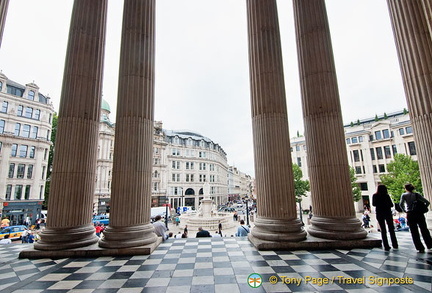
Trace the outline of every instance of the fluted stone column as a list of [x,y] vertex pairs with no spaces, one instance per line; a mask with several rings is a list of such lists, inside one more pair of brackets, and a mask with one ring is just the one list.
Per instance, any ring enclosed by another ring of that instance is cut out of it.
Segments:
[[151,180],[153,157],[154,103],[154,92],[155,0],[125,0],[124,6],[119,82],[113,169],[113,175],[111,195],[110,224],[104,233],[104,238],[100,241],[99,246],[107,248],[123,248],[141,246],[156,243],[157,238],[150,220],[151,188]]
[[0,3],[0,46],[1,48],[2,38],[3,34],[5,25],[7,12],[9,3],[9,0],[1,0]]
[[101,96],[107,5],[107,0],[76,0],[73,7],[60,104],[56,142],[56,149],[54,158],[49,200],[49,218],[46,229],[41,236],[41,240],[35,243],[35,248],[41,250],[57,250],[87,246],[98,241],[92,222],[93,200],[94,192]]
[[347,240],[361,239],[367,237],[367,232],[361,228],[361,222],[356,218],[354,206],[344,134],[342,116],[329,28],[326,11],[325,2],[314,0],[294,0],[294,11],[299,59],[299,65],[306,143],[308,150],[308,163],[314,216],[311,221],[312,226],[307,231],[312,235],[321,238]]
[[274,248],[278,248],[281,242],[286,242],[304,240],[306,235],[301,222],[297,217],[293,178],[285,91],[277,6],[275,0],[248,0],[247,2],[251,96],[255,167],[256,176],[258,217],[255,221],[255,225],[249,238],[256,245],[260,242],[265,241],[274,242]]
[[432,50],[431,9],[432,1],[388,0],[388,4],[401,68],[405,91],[410,117],[414,131],[414,135],[424,195],[431,201],[432,199],[432,139]]

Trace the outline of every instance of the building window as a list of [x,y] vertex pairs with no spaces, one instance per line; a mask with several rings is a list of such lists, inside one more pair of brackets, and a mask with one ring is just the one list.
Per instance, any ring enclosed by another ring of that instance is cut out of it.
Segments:
[[382,129],[383,138],[386,139],[390,138],[390,133],[388,129],[384,129],[383,131]]
[[30,147],[29,158],[34,158],[35,156],[35,146],[32,146]]
[[401,129],[398,129],[400,135],[404,135],[405,133],[404,128],[399,128]]
[[377,166],[375,165],[373,165],[373,173],[378,173],[377,168]]
[[17,116],[22,116],[23,114],[23,105],[19,105],[17,109]]
[[19,157],[24,158],[28,157],[27,156],[28,146],[26,145],[20,145],[19,156]]
[[172,169],[180,169],[180,162],[178,161],[172,161]]
[[26,199],[24,200],[28,200],[30,197],[30,193],[31,185],[26,185],[24,198]]
[[376,149],[377,157],[378,161],[380,159],[383,159],[383,154],[382,149],[381,147],[377,147]]
[[359,151],[357,150],[353,150],[354,161],[357,162],[361,161],[360,160]]
[[16,144],[12,144],[11,151],[11,157],[16,157],[17,153],[18,145]]
[[0,91],[2,91],[3,87],[3,82],[0,81]]
[[173,148],[172,151],[172,155],[175,156],[180,156],[180,150],[175,148]]
[[362,170],[361,166],[356,166],[355,168],[356,174],[362,174]]
[[35,97],[35,92],[32,90],[31,89],[28,93],[28,99],[33,101]]
[[393,156],[397,154],[397,149],[396,145],[392,145]]
[[215,171],[215,165],[213,164],[209,164],[209,167],[210,171]]
[[298,145],[296,145],[296,151],[300,151],[300,146]]
[[390,146],[384,146],[384,150],[385,158],[387,159],[391,159],[392,155],[391,156],[391,151]]
[[362,182],[364,183],[359,183],[361,191],[362,190],[363,191],[367,191],[368,190],[368,186],[367,182]]
[[36,109],[33,114],[33,119],[38,120],[40,119],[40,110],[38,109]]
[[186,162],[186,169],[189,170],[189,169],[192,170],[194,169],[194,162]]
[[5,120],[0,120],[0,134],[4,133],[5,124]]
[[364,141],[363,136],[359,136],[359,138],[358,136],[359,142],[363,142]]
[[153,191],[158,191],[159,187],[159,186],[158,182],[154,182],[153,185]]
[[31,135],[30,137],[36,139],[38,134],[38,128],[37,126],[33,126],[32,130]]
[[297,157],[297,164],[300,168],[302,166],[302,162],[300,157]]
[[33,108],[29,107],[26,107],[25,114],[23,115],[27,118],[32,118],[33,116]]
[[12,178],[14,177],[15,165],[14,163],[10,163],[9,167],[8,178]]
[[215,182],[215,175],[210,175],[210,182]]
[[201,158],[205,158],[206,156],[206,152],[199,152],[199,157]]
[[45,147],[44,154],[44,160],[47,160],[48,149],[46,148]]
[[17,200],[21,200],[22,196],[22,193],[23,185],[16,185],[15,188],[15,199]]
[[175,182],[180,182],[180,174],[172,174],[172,181]]
[[[51,131],[47,130],[47,136],[46,138],[49,142],[50,138],[50,132]],[[110,155],[109,159],[113,158],[112,157],[112,153],[110,153]]]
[[358,143],[358,138],[356,137],[352,137],[351,140],[353,144],[356,143]]
[[17,136],[19,136],[20,135],[21,125],[20,123],[16,123],[14,135]]
[[26,124],[24,124],[23,127],[22,131],[21,136],[26,138],[30,137],[30,132],[31,126]]
[[33,165],[29,165],[27,169],[27,179],[32,179],[33,167]]
[[199,163],[199,170],[206,170],[206,163]]
[[416,150],[415,143],[413,142],[408,142],[409,154],[412,156],[416,155]]
[[41,179],[44,180],[45,178],[45,176],[46,166],[43,166],[42,169],[42,175],[41,173],[42,177]]
[[8,109],[8,103],[7,101],[3,101],[1,109],[1,112],[6,113],[7,113]]
[[379,172],[381,173],[385,173],[386,172],[385,169],[385,165],[383,164],[379,164]]
[[199,177],[199,182],[206,182],[206,175],[204,175],[200,174]]
[[410,134],[413,133],[413,130],[411,126],[405,128],[406,134]]
[[39,199],[42,199],[43,197],[44,187],[42,184],[40,187]]
[[11,199],[12,189],[12,184],[11,186],[10,184],[6,186],[6,193],[5,198],[6,200],[10,200]]
[[[49,121],[48,121],[51,125],[52,119],[52,115],[50,112],[49,117]],[[112,145],[112,142],[111,143]]]
[[375,131],[375,139],[377,140],[381,140],[382,138],[381,131]]
[[186,182],[194,182],[194,174],[186,174]]
[[24,178],[25,170],[25,164],[18,164],[17,171],[17,178],[21,179]]

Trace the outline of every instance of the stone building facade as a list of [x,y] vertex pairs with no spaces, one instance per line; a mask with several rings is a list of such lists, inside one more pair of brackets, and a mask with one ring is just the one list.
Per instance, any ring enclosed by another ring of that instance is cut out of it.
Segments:
[[[228,179],[229,175],[226,154],[220,145],[197,133],[189,131],[182,131],[164,130],[162,121],[156,121],[154,124],[152,182],[152,190],[151,207],[164,206],[168,200],[171,207],[187,206],[197,209],[199,204],[199,200],[202,199],[204,182],[208,182],[210,186],[210,195],[218,205],[224,203],[228,200]],[[109,213],[112,176],[115,133],[115,124],[110,121],[110,105],[103,99],[101,109],[101,117],[99,127],[98,154],[96,173],[96,185],[93,206],[94,213]],[[242,183],[242,191],[245,195],[249,176],[236,169],[238,181]]]
[[[362,211],[365,204],[369,205],[371,201],[371,197],[380,182],[380,175],[387,173],[387,164],[393,160],[395,154],[403,154],[411,156],[413,160],[417,160],[417,152],[412,128],[408,112],[405,110],[361,120],[344,126],[347,152],[349,165],[355,169],[357,182],[360,186],[362,193],[362,200],[354,204],[357,211]],[[291,142],[292,162],[299,165],[302,170],[304,179],[308,179],[307,153],[307,149],[304,137],[294,137]],[[310,197],[304,198],[303,206],[308,207],[310,203]]]
[[49,97],[42,94],[36,84],[30,83],[23,85],[7,78],[4,74],[0,72],[0,100],[1,106],[0,115],[0,203],[3,208],[2,215],[8,216],[13,224],[20,224],[27,220],[34,223],[40,212],[42,202],[44,198],[45,186],[49,153],[51,142],[52,121],[54,109]]

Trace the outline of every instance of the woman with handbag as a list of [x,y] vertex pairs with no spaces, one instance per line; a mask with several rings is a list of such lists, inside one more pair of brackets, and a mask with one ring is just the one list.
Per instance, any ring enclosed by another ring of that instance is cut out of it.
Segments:
[[419,227],[423,238],[428,249],[432,249],[432,239],[426,223],[425,217],[424,215],[425,211],[420,209],[422,203],[426,208],[426,212],[430,202],[418,193],[413,192],[415,188],[412,184],[406,184],[404,187],[407,192],[402,194],[400,202],[400,206],[403,211],[407,213],[407,219],[410,230],[414,244],[418,252],[424,252],[425,248],[421,241],[419,231]]
[[393,248],[396,249],[398,248],[398,242],[396,237],[392,211],[391,209],[394,205],[388,193],[387,186],[380,184],[377,189],[377,193],[373,194],[372,201],[372,205],[376,207],[376,217],[380,227],[383,246],[386,251],[390,250],[389,242],[387,238],[386,223],[388,228]]

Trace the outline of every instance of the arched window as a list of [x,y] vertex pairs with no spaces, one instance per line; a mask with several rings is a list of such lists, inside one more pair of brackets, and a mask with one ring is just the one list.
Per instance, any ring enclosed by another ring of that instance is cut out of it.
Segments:
[[28,92],[28,99],[33,101],[35,97],[35,92],[31,90],[31,91]]

